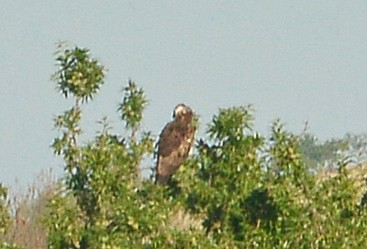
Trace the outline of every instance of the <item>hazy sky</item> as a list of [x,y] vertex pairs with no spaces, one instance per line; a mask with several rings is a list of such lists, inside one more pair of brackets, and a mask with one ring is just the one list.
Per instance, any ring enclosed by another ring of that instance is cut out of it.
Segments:
[[91,49],[93,55],[108,68],[105,84],[94,101],[83,108],[85,112],[83,126],[86,131],[85,139],[89,140],[98,126],[96,121],[108,115],[115,132],[123,131],[123,125],[119,120],[116,109],[121,97],[121,90],[131,78],[144,88],[150,101],[144,121],[144,128],[158,135],[164,124],[170,120],[173,107],[180,102],[188,103],[201,117],[202,130],[220,107],[224,107],[253,104],[255,108],[256,129],[266,135],[273,120],[279,118],[285,122],[289,131],[300,132],[305,121],[309,122],[311,132],[323,139],[342,136],[347,132],[361,133],[367,131],[367,1],[343,1],[339,0],[307,1],[286,0],[282,1],[217,1],[213,0],[193,1],[172,0],[162,1],[20,1],[14,0],[0,2],[0,97],[1,103],[0,120],[0,183],[13,184],[16,178],[22,184],[31,183],[37,174],[44,169],[53,168],[59,175],[62,171],[62,161],[53,155],[50,146],[57,133],[53,128],[53,117],[70,107],[70,103],[55,91],[55,83],[50,81],[50,76],[56,69],[53,54],[56,42],[66,40],[73,44]]

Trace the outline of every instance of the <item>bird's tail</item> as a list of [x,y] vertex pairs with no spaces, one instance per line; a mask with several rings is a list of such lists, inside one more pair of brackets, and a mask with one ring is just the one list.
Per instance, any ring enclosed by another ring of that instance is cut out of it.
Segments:
[[167,184],[167,183],[170,178],[170,176],[168,175],[161,175],[157,173],[155,179],[155,184],[163,184],[161,185]]

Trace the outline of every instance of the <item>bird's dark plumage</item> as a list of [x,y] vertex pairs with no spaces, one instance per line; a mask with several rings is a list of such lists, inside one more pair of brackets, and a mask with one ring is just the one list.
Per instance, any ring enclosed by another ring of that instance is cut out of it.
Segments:
[[185,161],[189,153],[194,142],[194,138],[196,129],[193,123],[193,113],[190,107],[183,104],[178,104],[174,110],[174,120],[167,124],[163,129],[159,137],[156,170],[156,183],[166,184],[171,177]]

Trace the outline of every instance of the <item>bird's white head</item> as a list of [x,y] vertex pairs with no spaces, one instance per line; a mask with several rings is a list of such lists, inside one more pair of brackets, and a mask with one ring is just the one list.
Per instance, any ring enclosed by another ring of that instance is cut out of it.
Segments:
[[178,104],[174,109],[173,114],[173,118],[175,118],[179,116],[182,116],[188,113],[192,113],[192,111],[190,107],[186,106],[187,105],[180,103],[182,104]]

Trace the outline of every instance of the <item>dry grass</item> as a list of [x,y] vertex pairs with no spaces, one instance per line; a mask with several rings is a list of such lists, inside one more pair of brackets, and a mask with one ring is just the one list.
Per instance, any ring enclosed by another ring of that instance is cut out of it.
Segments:
[[202,220],[197,217],[196,217],[182,209],[179,209],[174,211],[170,214],[169,223],[171,227],[181,231],[188,230],[201,230],[203,229],[202,224]]
[[[358,193],[358,197],[362,198],[363,194],[367,191],[367,186],[366,182],[367,178],[367,165],[366,163],[364,164],[360,164],[356,166],[352,166],[347,169],[347,174],[349,179],[353,179],[355,182],[355,188],[357,189]],[[317,174],[317,178],[318,182],[321,182],[331,177],[335,177],[339,174],[338,173],[335,169],[334,171],[327,170],[323,171],[319,171]]]
[[40,249],[47,248],[47,234],[42,221],[43,217],[47,214],[47,203],[57,190],[57,182],[51,171],[42,172],[36,179],[32,185],[28,187],[25,193],[18,193],[11,197],[10,201],[10,205],[13,221],[5,237],[6,241],[11,244],[16,244],[22,248],[33,249]]

